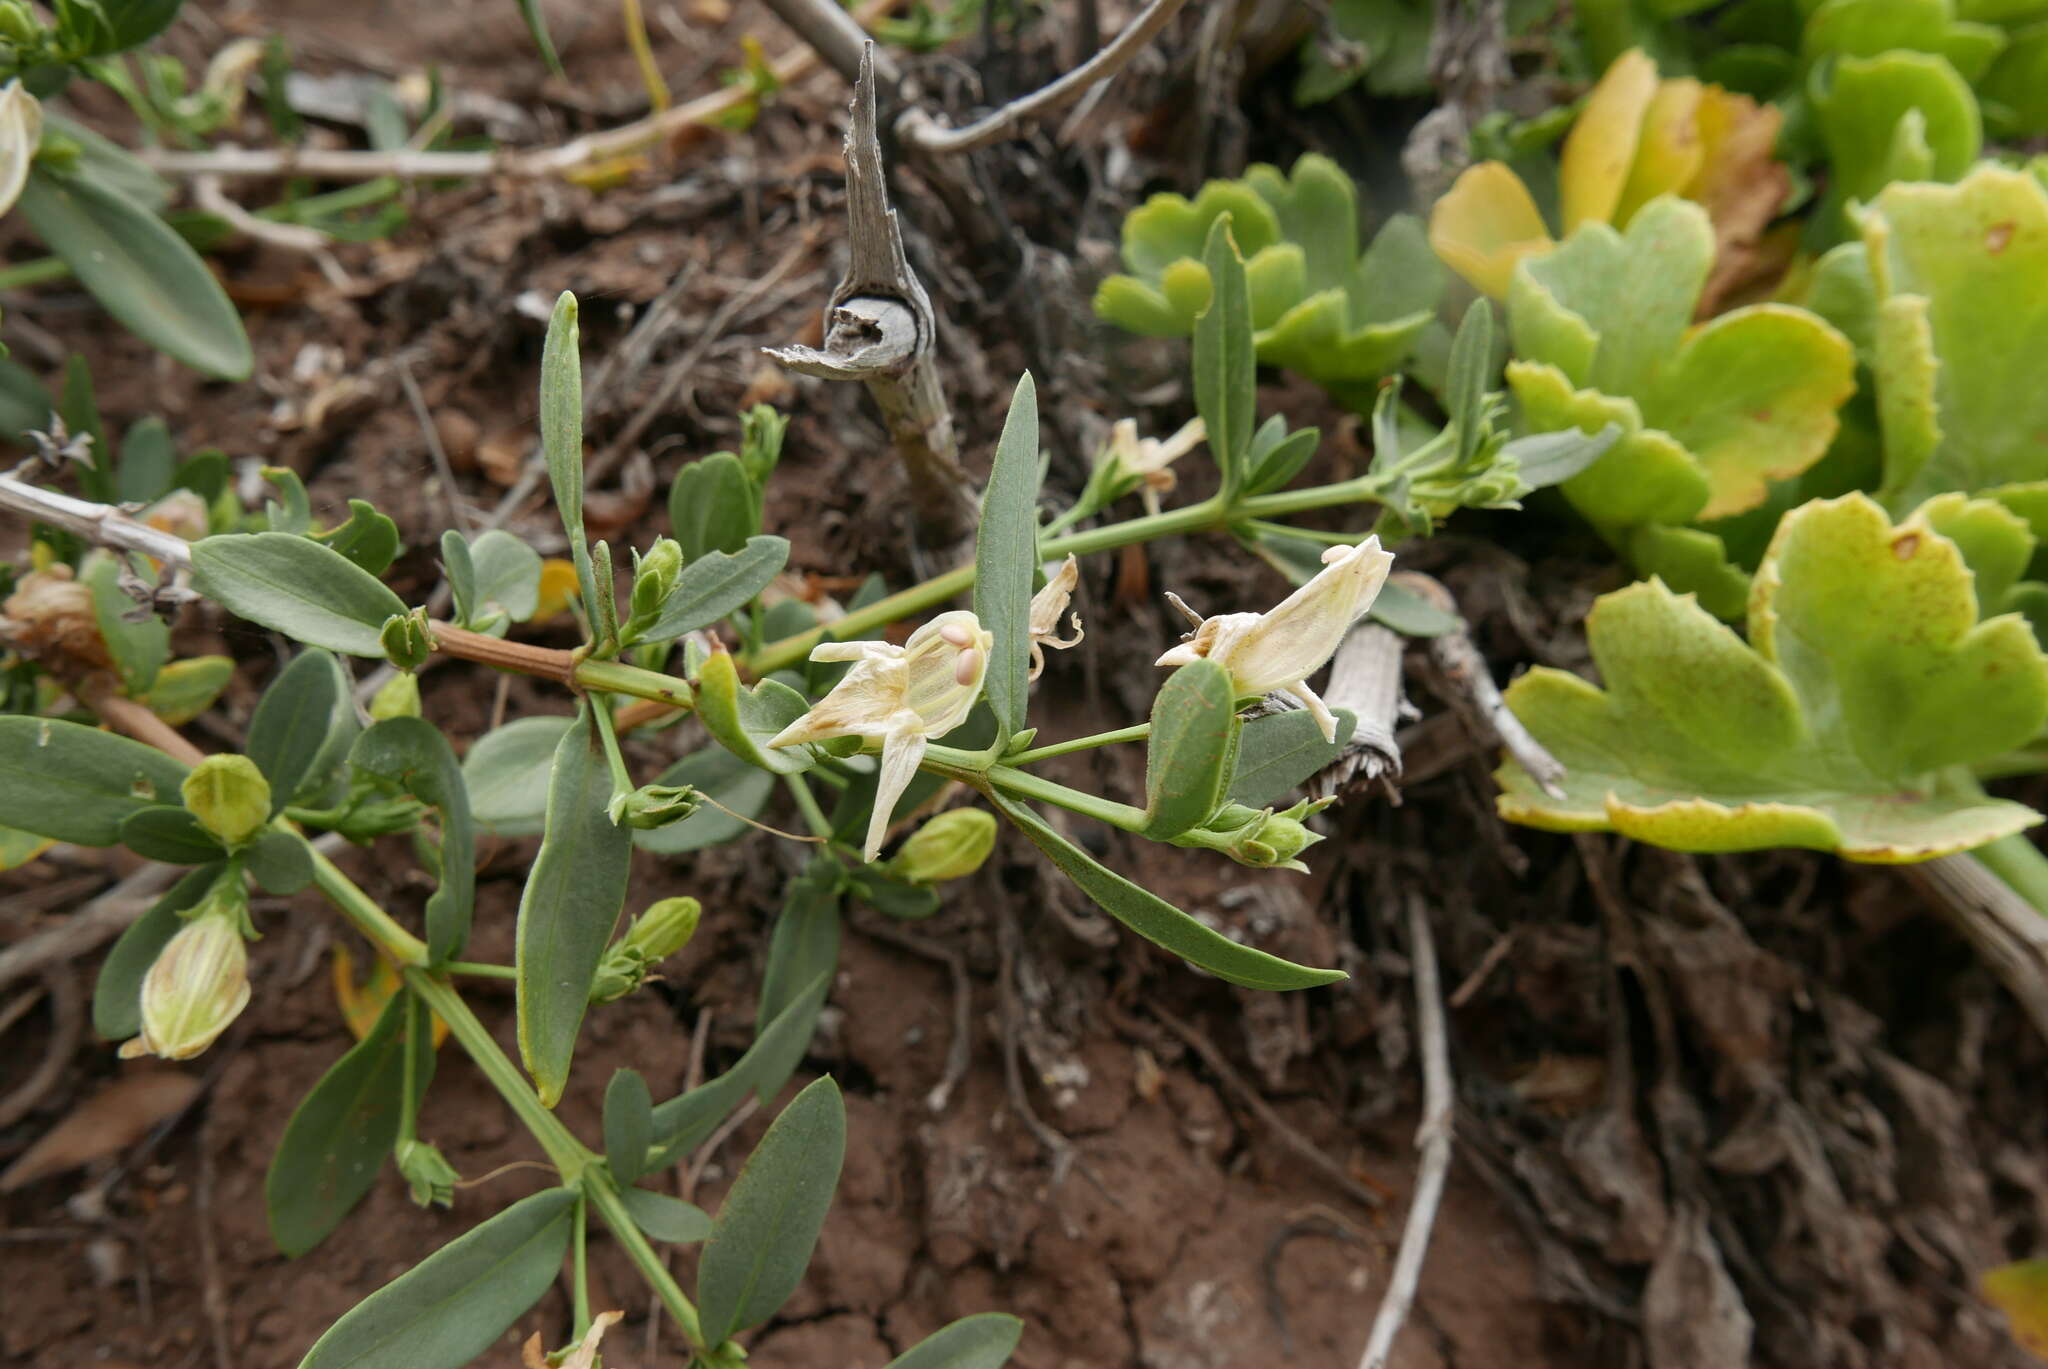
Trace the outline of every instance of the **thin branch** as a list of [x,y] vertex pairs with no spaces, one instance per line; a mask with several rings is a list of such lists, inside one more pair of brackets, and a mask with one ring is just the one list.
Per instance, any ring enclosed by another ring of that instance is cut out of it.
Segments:
[[1449,591],[1433,577],[1415,572],[1397,572],[1400,582],[1458,620],[1456,628],[1429,640],[1430,655],[1448,691],[1450,702],[1468,727],[1481,737],[1493,737],[1548,795],[1561,799],[1565,767],[1538,742],[1506,705],[1484,659],[1473,642]]
[[1360,1369],[1385,1369],[1393,1344],[1413,1304],[1452,1158],[1455,1103],[1439,971],[1427,910],[1419,896],[1409,895],[1407,911],[1418,1013],[1418,1030],[1424,1089],[1423,1116],[1415,1139],[1421,1158],[1415,1191],[1389,1282],[1360,1361]]
[[192,189],[194,203],[201,209],[216,216],[247,237],[289,251],[310,257],[330,284],[341,290],[350,289],[353,283],[329,249],[332,241],[329,235],[309,226],[272,221],[258,216],[227,196],[219,175],[202,175],[195,178]]
[[1186,0],[1152,0],[1151,4],[1109,44],[1082,65],[1049,84],[960,129],[944,129],[918,111],[911,111],[896,124],[899,136],[922,153],[936,156],[969,152],[998,141],[1023,124],[1058,111],[1122,69],[1136,53],[1149,44],[1182,7]]
[[917,518],[934,537],[949,542],[963,538],[973,525],[975,499],[972,483],[959,463],[957,438],[933,359],[937,320],[928,295],[907,261],[895,213],[890,206],[876,123],[875,69],[872,43],[863,48],[845,146],[850,256],[846,272],[832,293],[826,311],[829,326],[823,350],[802,346],[763,349],[789,368],[830,379],[863,381],[881,410],[904,466]]
[[147,554],[172,569],[183,570],[190,566],[190,544],[175,534],[149,526],[119,508],[87,501],[35,486],[12,475],[0,474],[0,508],[13,511],[72,533],[95,545]]
[[2048,921],[2033,905],[1972,854],[1962,853],[1897,867],[1982,956],[2000,982],[2018,1002],[2039,1034],[2048,1039]]

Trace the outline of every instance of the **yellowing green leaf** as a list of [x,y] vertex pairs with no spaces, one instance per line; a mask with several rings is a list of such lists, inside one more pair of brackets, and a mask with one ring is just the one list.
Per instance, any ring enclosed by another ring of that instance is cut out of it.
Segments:
[[1563,226],[1567,235],[1584,223],[1613,221],[1635,159],[1643,118],[1657,92],[1657,65],[1640,50],[1632,50],[1615,59],[1592,92],[1561,153],[1560,178]]
[[2048,664],[2023,620],[2011,614],[1980,623],[1972,579],[1958,547],[1918,514],[1895,527],[1873,500],[1854,495],[1809,503],[1786,516],[1754,579],[1747,644],[1693,601],[1654,580],[1600,598],[1587,625],[1604,688],[1547,667],[1530,672],[1507,691],[1510,707],[1567,768],[1564,799],[1550,798],[1512,761],[1499,771],[1503,817],[1552,830],[1609,830],[1684,850],[1725,851],[1784,845],[1833,850],[1853,860],[1902,863],[1967,849],[2039,822],[2032,810],[1947,783],[1943,773],[2025,743],[2048,721]]
[[1984,1297],[2006,1316],[2012,1336],[2019,1344],[2036,1357],[2048,1359],[2048,1260],[2036,1259],[2001,1266],[1987,1271],[1980,1277],[1979,1285]]
[[1504,163],[1489,160],[1467,168],[1432,208],[1428,228],[1430,244],[1441,260],[1477,289],[1495,300],[1505,298],[1517,264],[1524,258],[1550,250],[1555,244],[1525,183]]

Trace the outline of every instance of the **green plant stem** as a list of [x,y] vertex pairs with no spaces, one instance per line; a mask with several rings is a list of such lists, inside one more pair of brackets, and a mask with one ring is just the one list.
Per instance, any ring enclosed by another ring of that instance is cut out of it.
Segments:
[[584,1190],[586,1198],[613,1232],[621,1247],[667,1308],[692,1346],[704,1348],[702,1328],[695,1308],[625,1208],[614,1178],[602,1168],[593,1168],[585,1173]]
[[314,865],[316,886],[367,938],[380,947],[403,969],[423,967],[429,959],[426,944],[400,926],[387,912],[359,888],[322,853],[314,848],[311,852]]
[[926,749],[923,768],[981,789],[991,785],[1018,796],[1053,804],[1134,833],[1143,829],[1146,821],[1144,810],[1079,791],[1022,770],[1003,765],[985,766],[981,753],[934,745]]
[[783,776],[785,784],[814,836],[829,842],[833,831],[831,824],[801,774],[791,773]]
[[603,700],[594,700],[589,703],[606,755],[615,795],[632,794],[637,787],[626,764],[616,736],[616,726],[609,707]]
[[574,674],[575,683],[587,689],[647,699],[677,708],[690,708],[694,701],[694,694],[688,682],[682,678],[612,660],[586,659],[577,663]]
[[1063,755],[1114,744],[1143,740],[1149,736],[1150,724],[1144,723],[1124,728],[1051,744],[1006,757],[1008,766],[1017,767]]
[[588,1194],[579,1195],[573,1227],[572,1322],[571,1342],[576,1344],[582,1341],[590,1325],[590,1302],[588,1280],[587,1250],[588,1228]]
[[2048,915],[2048,858],[2025,834],[2013,834],[1974,849],[1970,854],[2044,915]]
[[442,968],[448,974],[503,980],[514,980],[517,976],[516,968],[512,966],[481,962],[451,961]]
[[409,995],[404,1007],[405,1019],[402,1058],[402,1087],[397,1147],[401,1154],[405,1145],[417,1138],[417,1113],[419,1102],[416,1033],[423,1029],[421,1022],[422,1006],[418,997]]

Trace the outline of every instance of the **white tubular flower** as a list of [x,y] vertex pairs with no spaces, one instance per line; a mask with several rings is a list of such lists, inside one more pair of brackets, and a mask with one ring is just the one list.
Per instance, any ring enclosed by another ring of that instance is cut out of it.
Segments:
[[248,1004],[251,992],[247,977],[247,954],[238,910],[230,905],[199,913],[173,936],[153,963],[144,980],[141,995],[141,1034],[123,1044],[118,1054],[125,1059],[148,1054],[178,1060],[191,1058],[205,1051]]
[[1059,636],[1059,621],[1067,606],[1078,581],[1078,565],[1076,557],[1070,554],[1059,570],[1031,600],[1028,615],[1028,629],[1030,637],[1030,663],[1028,678],[1035,681],[1043,671],[1045,664],[1044,648],[1067,649],[1079,644],[1085,638],[1077,612],[1068,616],[1073,635],[1067,638]]
[[1313,715],[1326,741],[1335,741],[1335,717],[1304,681],[1328,661],[1355,620],[1370,607],[1384,583],[1394,559],[1372,535],[1354,546],[1334,546],[1323,552],[1324,569],[1268,613],[1234,613],[1208,617],[1181,643],[1158,658],[1156,665],[1177,667],[1202,659],[1212,660],[1229,670],[1240,697],[1283,691],[1298,699]]
[[1176,488],[1177,478],[1171,468],[1172,463],[1206,439],[1204,422],[1198,418],[1192,420],[1167,439],[1139,438],[1135,420],[1119,419],[1111,429],[1110,455],[1122,477],[1136,479],[1141,485],[1141,496],[1149,513],[1156,514],[1160,511],[1160,497]]
[[880,773],[863,858],[872,862],[878,854],[896,803],[915,775],[929,739],[948,733],[963,723],[981,692],[993,639],[971,611],[953,610],[917,628],[901,647],[879,642],[827,642],[814,647],[810,660],[853,663],[851,670],[822,700],[767,743],[774,748],[853,735],[881,743]]
[[43,111],[36,98],[14,80],[0,90],[0,214],[13,207],[24,188],[32,160],[41,140],[43,128]]

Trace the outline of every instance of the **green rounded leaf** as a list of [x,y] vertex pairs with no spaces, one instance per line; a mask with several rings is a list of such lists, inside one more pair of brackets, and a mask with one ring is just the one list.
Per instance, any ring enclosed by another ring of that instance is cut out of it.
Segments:
[[257,837],[244,852],[244,861],[249,874],[266,893],[283,896],[298,892],[311,884],[316,874],[312,851],[305,838],[295,832],[272,830]]
[[[537,716],[517,719],[484,735],[470,748],[462,763],[463,782],[470,798],[472,820],[495,836],[508,837],[538,835],[543,827],[554,754],[565,733],[574,725],[574,718],[564,716]],[[659,835],[694,822],[697,816],[653,833],[635,834],[640,837]]]
[[831,973],[823,973],[800,991],[732,1067],[719,1077],[657,1106],[654,1111],[655,1137],[661,1151],[649,1161],[648,1171],[662,1168],[709,1136],[749,1092],[756,1092],[769,1069],[795,1048],[798,1052],[810,1040],[818,1009],[830,987]]
[[704,1241],[711,1235],[714,1225],[711,1216],[695,1205],[659,1192],[637,1187],[624,1187],[619,1194],[635,1225],[652,1240],[674,1244],[692,1244]]
[[957,1320],[926,1338],[889,1363],[886,1369],[1000,1369],[1008,1360],[1021,1338],[1024,1323],[1016,1316],[1000,1313],[982,1313]]
[[154,214],[96,178],[58,177],[39,166],[32,168],[18,205],[44,243],[67,262],[87,289],[118,320],[149,343],[202,372],[228,380],[245,380],[253,369],[253,355],[239,316],[224,290],[190,246]]
[[270,785],[273,814],[279,812],[317,776],[314,770],[331,733],[336,709],[346,706],[353,712],[346,674],[332,654],[316,648],[299,653],[275,678],[259,700],[248,727],[245,753],[259,768]]
[[155,804],[132,813],[121,824],[121,844],[146,859],[181,865],[203,865],[222,859],[226,854],[219,840],[184,807]]
[[765,1322],[781,1308],[801,1282],[831,1202],[845,1156],[845,1110],[838,1086],[827,1076],[804,1089],[776,1119],[748,1159],[723,1202],[700,1259],[698,1283],[699,1312],[706,1345],[720,1345],[735,1332]]
[[194,584],[199,591],[241,617],[306,644],[358,656],[383,657],[380,631],[387,618],[408,612],[405,603],[385,585],[338,552],[306,538],[287,533],[267,532],[252,534],[222,534],[206,538],[193,545]]
[[475,865],[475,834],[463,775],[445,735],[418,717],[398,717],[377,722],[358,737],[348,757],[352,768],[390,783],[437,810],[440,825],[439,882],[424,911],[430,964],[438,964],[459,954],[468,937],[474,903]]
[[1341,756],[1356,727],[1356,717],[1348,710],[1335,710],[1336,736],[1334,743],[1324,741],[1315,718],[1303,709],[1266,715],[1242,724],[1235,771],[1225,800],[1255,809],[1279,806],[1297,792],[1302,784]]
[[299,1369],[460,1369],[488,1349],[555,1281],[569,1247],[578,1194],[559,1187],[528,1197],[472,1229],[357,1305],[321,1337],[301,1363]]
[[781,537],[754,536],[734,555],[713,550],[690,562],[682,572],[654,623],[634,639],[643,642],[664,642],[720,621],[755,598],[780,571],[788,559],[789,543]]
[[644,1077],[635,1070],[621,1067],[614,1072],[603,1101],[602,1120],[606,1160],[613,1176],[623,1185],[630,1185],[645,1172],[654,1136],[654,1123],[652,1097]]
[[795,1071],[809,1045],[824,998],[808,991],[823,976],[828,986],[838,967],[841,935],[842,869],[835,858],[819,855],[801,877],[792,883],[772,932],[760,989],[756,1020],[756,1041],[762,1040],[792,1006],[801,1006],[808,1019],[780,1033],[778,1050],[764,1053],[754,1066],[754,1090],[763,1103],[773,1098]]
[[1154,700],[1148,743],[1144,836],[1163,842],[1203,823],[1219,808],[1235,768],[1238,724],[1234,688],[1228,669],[1205,659],[1182,667],[1166,678]]

